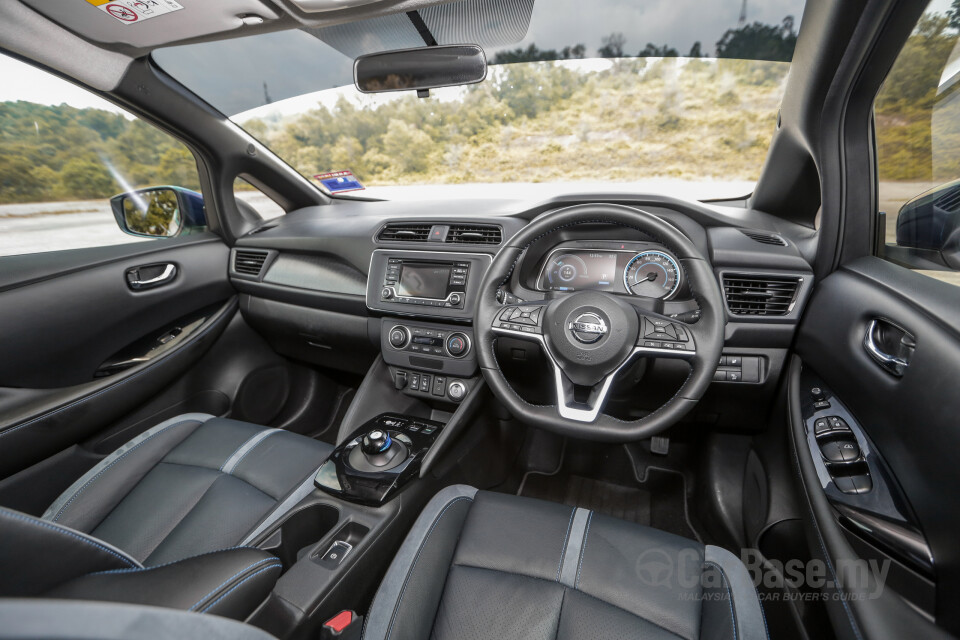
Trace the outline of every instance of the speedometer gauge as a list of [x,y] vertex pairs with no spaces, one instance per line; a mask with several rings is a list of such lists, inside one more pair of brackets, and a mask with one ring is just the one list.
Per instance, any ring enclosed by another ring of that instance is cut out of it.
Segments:
[[659,251],[646,251],[638,254],[629,261],[624,271],[624,284],[628,292],[634,295],[656,298],[668,298],[676,292],[680,283],[680,269],[676,260],[667,254]]

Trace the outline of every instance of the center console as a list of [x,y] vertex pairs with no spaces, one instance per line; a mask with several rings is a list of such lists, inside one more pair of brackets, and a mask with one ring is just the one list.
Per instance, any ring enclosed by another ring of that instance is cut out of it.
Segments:
[[411,480],[419,476],[424,456],[442,433],[443,423],[400,415],[384,414],[361,426],[344,442],[337,447],[320,469],[315,478],[315,485],[326,492],[351,502],[374,505],[382,504]]

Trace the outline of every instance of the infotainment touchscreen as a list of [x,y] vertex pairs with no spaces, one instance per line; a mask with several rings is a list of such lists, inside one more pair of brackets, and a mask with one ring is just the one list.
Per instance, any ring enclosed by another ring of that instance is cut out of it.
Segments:
[[402,297],[441,299],[446,298],[448,291],[448,284],[451,274],[452,264],[436,264],[403,262],[400,275],[397,294]]

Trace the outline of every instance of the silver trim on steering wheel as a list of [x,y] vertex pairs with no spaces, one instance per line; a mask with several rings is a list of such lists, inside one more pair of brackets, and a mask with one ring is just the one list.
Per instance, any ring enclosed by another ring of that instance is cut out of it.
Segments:
[[[513,336],[523,339],[532,339],[540,343],[549,360],[554,372],[555,388],[558,412],[561,417],[581,422],[590,423],[595,421],[602,411],[614,379],[624,368],[630,364],[637,355],[647,355],[674,358],[689,358],[696,355],[696,350],[665,349],[650,347],[636,346],[618,367],[604,378],[599,390],[593,399],[592,406],[588,405],[589,409],[583,409],[567,404],[563,373],[541,334],[524,332],[492,326],[491,330],[497,334]],[[584,402],[576,404],[584,407]]]

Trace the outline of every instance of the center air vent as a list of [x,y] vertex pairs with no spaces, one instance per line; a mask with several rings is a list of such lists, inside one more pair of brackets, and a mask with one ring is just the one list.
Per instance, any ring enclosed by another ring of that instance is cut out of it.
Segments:
[[451,225],[445,242],[457,244],[498,245],[502,242],[502,232],[500,227],[493,225]]
[[792,311],[802,278],[758,275],[723,274],[724,294],[731,314],[745,316],[783,316]]
[[781,246],[787,246],[787,242],[781,237],[775,234],[757,231],[740,229],[741,233],[754,240],[757,242],[765,244]]
[[259,276],[268,255],[267,251],[247,250],[237,250],[235,254],[234,263],[234,269],[237,273],[252,276]]
[[388,224],[378,233],[377,241],[421,242],[426,242],[429,238],[432,224],[404,223],[398,224]]

